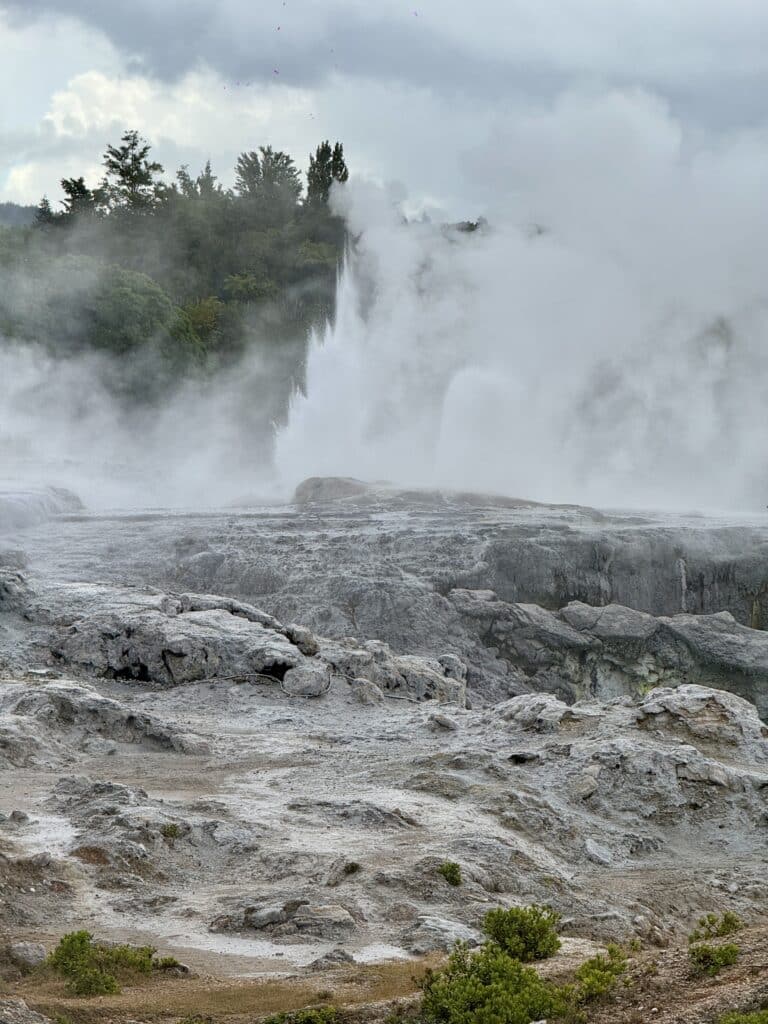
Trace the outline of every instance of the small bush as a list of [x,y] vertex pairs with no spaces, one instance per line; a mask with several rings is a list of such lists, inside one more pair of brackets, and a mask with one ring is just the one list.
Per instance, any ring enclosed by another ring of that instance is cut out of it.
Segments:
[[525,963],[545,959],[557,952],[561,944],[556,931],[561,916],[549,907],[534,905],[525,908],[497,909],[488,912],[484,918],[483,927],[490,939],[495,943],[508,955]]
[[361,865],[356,862],[346,862],[343,868],[343,874],[346,876],[350,876],[358,873],[361,869]]
[[540,977],[533,968],[526,967],[506,954],[499,946],[489,943],[475,953],[470,953],[466,946],[459,945],[450,956],[447,967],[443,971],[429,973],[422,983],[423,993],[421,1015],[425,1021],[437,1024],[527,1024],[531,1021],[559,1016],[565,1009],[563,998],[556,986]]
[[172,840],[179,838],[180,834],[180,829],[177,823],[166,823],[161,828],[161,834],[165,839]]
[[438,873],[452,886],[459,887],[462,883],[462,875],[460,866],[457,862],[445,861],[437,869]]
[[718,947],[703,943],[689,946],[689,958],[695,973],[700,974],[716,975],[724,967],[733,965],[736,961],[741,949],[735,944],[725,944]]
[[332,1007],[323,1007],[305,1009],[287,1013],[280,1013],[266,1017],[260,1024],[336,1024],[339,1016],[337,1008]]
[[756,1012],[744,1013],[736,1012],[727,1014],[720,1019],[720,1024],[768,1024],[768,1009],[764,1009]]
[[126,945],[109,946],[94,942],[91,934],[85,930],[66,934],[48,958],[48,964],[57,973],[66,979],[68,990],[79,997],[120,992],[117,976],[132,976],[136,974],[148,974],[157,969],[166,969],[179,963],[172,958],[154,959],[155,949],[151,947],[141,947]]
[[743,923],[737,914],[731,911],[727,911],[720,915],[711,913],[700,918],[697,927],[688,938],[689,943],[695,943],[704,940],[728,936],[736,933],[743,928]]
[[627,968],[627,957],[618,945],[610,944],[607,948],[607,956],[598,955],[584,962],[575,972],[576,987],[575,991],[577,1002],[582,1003],[590,1002],[603,997],[610,993],[615,987],[618,977],[625,973]]

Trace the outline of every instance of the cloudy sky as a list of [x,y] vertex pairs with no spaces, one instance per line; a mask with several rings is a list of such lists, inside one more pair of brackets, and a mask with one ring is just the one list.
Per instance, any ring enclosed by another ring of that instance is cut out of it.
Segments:
[[[127,127],[140,129],[170,173],[184,162],[195,172],[209,157],[224,183],[230,184],[237,153],[266,143],[288,150],[304,168],[309,151],[323,138],[342,139],[353,172],[405,185],[414,202],[472,216],[484,211],[489,178],[476,170],[494,164],[494,138],[585,95],[630,96],[699,146],[748,147],[765,138],[768,122],[768,4],[763,0],[437,0],[220,0],[119,0],[107,4],[100,0],[0,0],[0,199],[35,204],[43,193],[58,201],[60,177],[83,174],[94,185],[100,177],[100,155]],[[500,174],[512,173],[508,145]],[[562,149],[552,159],[568,159]],[[621,124],[620,107],[612,115]]]

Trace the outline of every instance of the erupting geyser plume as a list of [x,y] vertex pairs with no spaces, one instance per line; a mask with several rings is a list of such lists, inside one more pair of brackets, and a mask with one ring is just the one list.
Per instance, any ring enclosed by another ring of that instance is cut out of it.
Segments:
[[424,222],[406,224],[386,190],[350,185],[337,199],[358,241],[340,278],[336,322],[311,340],[305,392],[295,397],[288,428],[277,437],[277,466],[286,484],[312,474],[339,474],[406,483],[492,490],[546,500],[629,505],[752,509],[764,505],[768,491],[768,297],[764,269],[768,262],[768,209],[761,191],[768,165],[766,138],[744,135],[712,148],[689,137],[660,101],[639,93],[564,97],[548,111],[508,119],[487,150],[466,161],[478,195],[485,198],[489,224],[470,234]]

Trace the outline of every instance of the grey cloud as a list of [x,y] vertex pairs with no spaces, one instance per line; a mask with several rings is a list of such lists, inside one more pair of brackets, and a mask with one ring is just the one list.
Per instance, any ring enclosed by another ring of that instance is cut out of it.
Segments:
[[495,105],[518,94],[546,101],[574,80],[617,86],[641,85],[667,97],[677,112],[716,127],[754,123],[765,115],[761,98],[768,89],[768,66],[754,56],[754,36],[768,26],[768,16],[747,0],[739,0],[725,31],[716,5],[704,3],[673,18],[651,2],[644,13],[584,0],[569,11],[554,4],[548,20],[520,1],[475,3],[476,21],[487,23],[487,35],[461,32],[467,11],[458,19],[447,6],[440,20],[425,16],[408,20],[380,5],[375,16],[348,4],[303,5],[293,2],[285,9],[287,22],[279,34],[275,23],[284,7],[229,0],[216,4],[139,1],[131,5],[108,5],[95,0],[13,0],[3,6],[17,18],[27,20],[50,14],[74,16],[104,32],[135,66],[170,81],[203,62],[229,79],[271,80],[278,69],[281,83],[316,88],[335,71],[355,77],[386,80]]

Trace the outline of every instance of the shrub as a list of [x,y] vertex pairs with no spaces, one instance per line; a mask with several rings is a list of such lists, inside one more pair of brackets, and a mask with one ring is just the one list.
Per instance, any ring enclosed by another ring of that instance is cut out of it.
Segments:
[[575,993],[577,1002],[582,1003],[590,1002],[605,996],[611,992],[615,986],[618,977],[625,973],[627,968],[627,957],[618,945],[610,944],[607,948],[607,956],[598,955],[584,962],[575,972],[576,986]]
[[744,1013],[736,1012],[727,1014],[720,1019],[720,1024],[768,1024],[768,1009],[764,1009],[756,1012]]
[[533,968],[526,967],[506,954],[498,945],[488,943],[476,953],[470,953],[466,946],[458,945],[450,957],[447,967],[443,971],[429,973],[422,983],[423,991],[421,1013],[424,1020],[438,1024],[527,1024],[531,1021],[558,1016],[566,1008],[563,998],[556,986],[540,977]]
[[445,861],[437,869],[438,873],[452,886],[459,887],[462,883],[462,875],[460,866],[457,862]]
[[561,944],[556,932],[560,919],[560,915],[547,906],[533,905],[525,908],[497,909],[488,912],[484,918],[483,927],[490,939],[495,943],[508,955],[525,963],[544,959],[554,954],[559,949]]
[[67,980],[67,989],[77,996],[119,993],[117,975],[149,974],[156,969],[166,969],[179,964],[172,958],[164,958],[158,961],[154,959],[155,948],[125,945],[109,946],[94,942],[92,935],[87,931],[83,930],[65,935],[48,958],[49,966]]
[[174,823],[166,823],[161,828],[161,834],[165,839],[174,840],[180,837],[180,830],[178,824]]
[[346,876],[350,876],[358,873],[361,869],[361,865],[357,862],[346,862],[343,868],[343,874]]
[[721,915],[711,913],[701,917],[696,928],[689,937],[689,943],[701,942],[702,940],[728,936],[734,934],[743,928],[743,923],[737,914],[731,911],[726,911]]
[[695,973],[700,974],[716,975],[724,967],[732,965],[736,962],[741,949],[735,944],[725,944],[718,947],[703,943],[689,946],[689,958]]
[[336,1024],[339,1016],[338,1010],[333,1007],[323,1007],[305,1009],[287,1013],[280,1013],[266,1017],[260,1024]]

